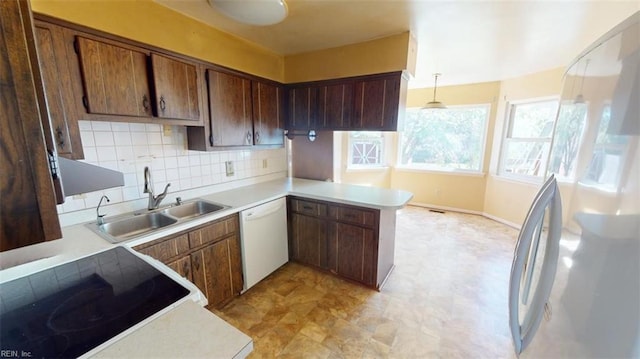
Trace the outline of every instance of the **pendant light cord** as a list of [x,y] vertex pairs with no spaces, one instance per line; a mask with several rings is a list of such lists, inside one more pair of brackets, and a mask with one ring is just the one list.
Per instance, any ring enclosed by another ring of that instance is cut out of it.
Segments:
[[437,101],[436,100],[436,96],[437,84],[439,73],[435,73],[437,74],[434,74],[435,78],[434,86],[433,97],[433,102]]

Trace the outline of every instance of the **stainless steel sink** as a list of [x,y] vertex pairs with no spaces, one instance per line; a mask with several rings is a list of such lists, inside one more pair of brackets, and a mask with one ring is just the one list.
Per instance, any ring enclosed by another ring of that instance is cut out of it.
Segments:
[[197,200],[192,202],[186,202],[180,205],[179,205],[165,209],[161,212],[163,213],[179,219],[186,219],[198,217],[207,214],[212,213],[229,207],[201,200]]
[[145,234],[154,230],[168,226],[177,222],[177,219],[155,211],[154,213],[140,214],[113,221],[106,222],[102,225],[98,226],[98,230],[114,238],[113,242],[120,242]]
[[117,243],[133,239],[172,225],[187,222],[201,216],[213,213],[231,207],[202,200],[196,199],[156,210],[148,212],[136,212],[105,218],[105,223],[100,225],[95,222],[88,223],[86,226],[110,242]]

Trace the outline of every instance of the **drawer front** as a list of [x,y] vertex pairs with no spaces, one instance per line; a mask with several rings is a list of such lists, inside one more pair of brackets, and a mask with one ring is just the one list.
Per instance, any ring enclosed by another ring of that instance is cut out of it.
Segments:
[[177,237],[161,240],[154,244],[149,246],[140,246],[133,248],[139,252],[150,256],[165,263],[169,259],[171,259],[189,251],[189,236],[185,234]]
[[327,205],[325,204],[315,202],[296,199],[292,199],[291,202],[293,211],[313,216],[319,216],[323,217],[327,216]]
[[367,210],[350,207],[344,207],[332,206],[330,210],[330,216],[338,221],[351,223],[369,227],[374,227],[376,223],[376,216],[374,211]]
[[190,232],[189,235],[189,244],[191,248],[194,248],[209,243],[213,243],[223,239],[229,235],[239,231],[238,215],[233,215],[216,221],[213,223],[204,227]]

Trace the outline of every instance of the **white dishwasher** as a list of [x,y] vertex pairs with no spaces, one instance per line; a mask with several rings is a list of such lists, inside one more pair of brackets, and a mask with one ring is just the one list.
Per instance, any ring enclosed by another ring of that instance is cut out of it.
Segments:
[[240,215],[241,243],[244,280],[243,292],[247,290],[280,267],[288,261],[288,251],[286,205],[285,197],[242,211]]

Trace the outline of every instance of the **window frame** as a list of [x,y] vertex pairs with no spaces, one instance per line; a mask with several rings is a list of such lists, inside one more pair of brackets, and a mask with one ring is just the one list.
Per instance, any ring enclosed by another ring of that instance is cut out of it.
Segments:
[[[549,166],[549,164],[557,120],[561,99],[557,96],[550,96],[548,97],[541,97],[510,101],[507,102],[506,107],[507,107],[501,140],[499,154],[499,158],[496,176],[513,180],[518,182],[531,183],[542,183],[546,177]],[[533,138],[519,137],[509,137],[513,130],[513,122],[517,106],[544,102],[556,102],[556,107],[552,126],[552,130],[548,139],[540,137]],[[539,171],[542,175],[513,174],[505,171],[506,152],[511,142],[524,143],[539,143],[546,144],[548,148],[543,156],[544,162]]]
[[[347,170],[368,170],[383,169],[389,166],[385,163],[386,145],[386,139],[384,133],[381,131],[347,131],[347,144],[348,148],[347,157]],[[353,133],[357,133],[359,132],[367,132],[378,133],[380,136],[380,152],[379,156],[380,162],[375,164],[353,164],[353,142],[354,140]]]
[[[448,174],[472,176],[485,176],[485,157],[487,150],[487,143],[489,127],[491,120],[492,103],[480,103],[478,104],[471,104],[453,105],[447,106],[448,109],[469,108],[486,108],[487,112],[484,125],[484,130],[481,142],[480,166],[478,170],[438,167],[430,167],[402,164],[402,138],[404,135],[404,129],[398,131],[396,169],[406,172],[429,173]],[[425,111],[420,107],[408,107],[405,111]],[[439,109],[434,109],[431,111],[442,111]]]

